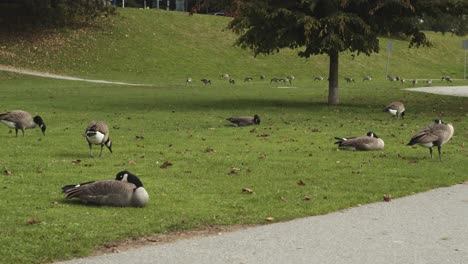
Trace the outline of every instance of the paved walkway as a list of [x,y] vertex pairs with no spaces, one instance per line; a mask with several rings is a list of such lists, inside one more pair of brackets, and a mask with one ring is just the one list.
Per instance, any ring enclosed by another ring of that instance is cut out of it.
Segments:
[[246,229],[214,236],[181,240],[171,243],[142,247],[123,252],[61,262],[63,264],[107,264],[131,263],[148,264],[152,263],[177,264],[181,263],[200,264],[255,264],[259,263],[280,264],[381,264],[449,264],[468,264],[468,184],[460,184],[447,188],[437,189],[391,201],[371,204],[325,215],[305,218]]
[[3,71],[16,73],[35,76],[49,78],[67,80],[76,81],[80,81],[96,83],[111,84],[121,85],[136,86],[153,86],[149,84],[128,83],[124,82],[118,82],[102,80],[87,79],[75,77],[67,76],[60,75],[30,70],[17,68],[9,66],[4,65],[0,65],[0,71]]
[[429,87],[409,88],[404,89],[410,91],[425,92],[430,93],[447,95],[456,96],[468,97],[468,86],[432,86],[434,87]]

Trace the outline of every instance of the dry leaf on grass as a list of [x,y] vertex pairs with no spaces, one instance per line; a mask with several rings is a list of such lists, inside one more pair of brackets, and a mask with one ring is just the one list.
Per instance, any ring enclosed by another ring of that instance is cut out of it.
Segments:
[[171,162],[165,161],[167,162],[165,162],[159,167],[161,168],[165,168],[169,167],[173,165]]
[[27,220],[27,224],[32,225],[41,223],[41,221],[39,219],[35,218],[30,218]]
[[249,188],[243,188],[242,191],[243,193],[252,194],[255,192],[251,189]]
[[205,151],[205,152],[210,153],[217,153],[215,152],[217,151],[212,148],[207,148]]
[[297,185],[301,186],[305,186],[306,185],[304,181],[300,180],[297,182]]
[[72,161],[73,162],[71,163],[76,165],[81,163],[81,160],[79,159]]
[[272,217],[267,217],[266,220],[267,221],[271,222],[272,221],[275,219]]
[[136,161],[132,160],[129,160],[128,163],[130,165],[136,165]]
[[313,200],[312,199],[310,196],[306,195],[303,197],[304,202],[305,201]]
[[383,200],[386,202],[388,202],[392,200],[392,196],[388,194],[386,194],[383,196]]

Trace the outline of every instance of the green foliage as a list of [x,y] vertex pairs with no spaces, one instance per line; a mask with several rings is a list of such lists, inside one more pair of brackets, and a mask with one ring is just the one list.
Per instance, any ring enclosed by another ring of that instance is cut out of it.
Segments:
[[111,14],[115,10],[110,6],[108,1],[104,0],[24,0],[19,0],[13,5],[4,4],[0,2],[0,8],[4,8],[0,14],[1,28],[10,27],[14,29],[28,29],[31,27],[39,28],[45,26],[57,26],[61,27],[86,23],[95,20],[96,17],[102,14]]

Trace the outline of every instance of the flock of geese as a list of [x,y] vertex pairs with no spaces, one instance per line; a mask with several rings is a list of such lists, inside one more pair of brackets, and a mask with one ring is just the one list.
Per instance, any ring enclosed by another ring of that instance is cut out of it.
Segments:
[[[120,171],[114,179],[94,181],[78,184],[62,186],[62,191],[68,199],[76,198],[85,203],[110,206],[133,207],[143,207],[149,202],[149,196],[142,183],[137,176],[127,171]],[[439,160],[441,160],[441,149],[442,145],[449,141],[453,135],[454,129],[452,125],[444,123],[439,119],[435,119],[435,124],[425,127],[413,136],[407,145],[418,145],[429,148],[431,158],[433,158],[433,147],[438,147]],[[46,126],[42,118],[39,116],[32,117],[30,113],[20,110],[16,110],[0,114],[0,121],[10,128],[15,129],[17,138],[19,129],[23,132],[23,138],[25,130],[39,127],[45,136]],[[366,135],[362,136],[342,138],[336,136],[338,146],[343,149],[360,151],[375,150],[380,150],[384,148],[384,141],[373,132],[369,131]],[[100,155],[101,157],[104,146],[106,146],[112,154],[112,143],[109,136],[109,129],[106,123],[102,121],[91,121],[86,128],[84,135],[89,146],[90,156],[93,158],[92,145],[100,145]],[[260,118],[257,114],[253,116],[232,117],[225,119],[234,125],[240,127],[260,124]],[[404,118],[405,112],[405,107],[403,103],[399,102],[393,102],[384,108],[384,112],[388,112],[397,119]]]
[[[407,145],[409,146],[418,145],[429,148],[431,159],[433,158],[433,147],[437,147],[440,161],[441,161],[441,149],[442,145],[449,141],[452,137],[454,133],[454,129],[453,125],[444,123],[441,119],[438,118],[434,120],[434,124],[423,128],[413,136]],[[338,141],[334,144],[338,144],[340,148],[351,150],[380,150],[384,148],[384,141],[373,132],[370,131],[364,136],[344,138],[335,137]],[[392,102],[383,109],[384,112],[387,112],[392,115],[397,119],[402,118],[403,120],[406,108],[402,102]]]

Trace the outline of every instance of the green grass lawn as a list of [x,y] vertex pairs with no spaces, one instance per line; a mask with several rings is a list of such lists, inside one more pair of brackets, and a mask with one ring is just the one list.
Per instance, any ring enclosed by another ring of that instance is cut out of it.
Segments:
[[[467,136],[467,113],[468,99],[403,91],[389,82],[359,83],[342,89],[342,106],[330,107],[323,103],[327,88],[313,82],[295,89],[277,89],[265,82],[232,87],[227,85],[194,86],[138,87],[101,85],[27,77],[0,73],[3,106],[2,110],[23,109],[42,116],[48,127],[44,137],[38,129],[26,130],[26,136],[15,138],[5,125],[0,127],[0,166],[12,174],[0,176],[0,207],[3,213],[0,217],[0,257],[10,263],[38,263],[87,255],[104,243],[113,240],[210,225],[252,224],[265,223],[268,216],[277,221],[325,213],[360,204],[382,200],[384,193],[397,197],[442,186],[448,186],[466,180],[466,161],[468,154],[464,146]],[[139,175],[150,195],[150,203],[143,209],[84,206],[63,200],[61,185],[115,177],[116,172],[126,169]],[[431,160],[427,149],[404,146],[414,132],[423,126],[430,124],[436,116],[454,124],[456,136],[443,147],[444,161]],[[105,120],[110,124],[114,153],[105,150],[102,158],[90,158],[86,141],[82,135],[89,120]],[[385,150],[376,152],[353,152],[337,150],[333,137],[364,134],[371,129],[386,141]],[[259,113],[262,121],[258,127],[232,128],[224,119],[229,116]],[[381,111],[384,105],[392,100],[405,100],[408,111],[405,119],[396,121]],[[166,160],[174,165],[167,168],[159,168]],[[251,188],[255,194],[242,193],[243,188]],[[302,180],[306,186],[297,185]],[[303,200],[308,195],[312,200]]]
[[[327,83],[311,80],[316,75],[327,75],[327,59],[319,55],[308,60],[297,58],[294,51],[286,51],[274,56],[253,58],[249,52],[232,46],[235,36],[223,30],[228,18],[197,15],[190,17],[183,13],[125,9],[112,20],[112,26],[70,32],[66,31],[41,39],[18,41],[11,37],[0,39],[0,64],[91,78],[155,84],[147,87],[96,84],[38,78],[0,72],[0,112],[18,109],[41,115],[47,125],[46,137],[37,129],[26,131],[25,137],[15,137],[6,126],[0,126],[0,210],[0,259],[9,263],[42,263],[88,255],[106,242],[209,225],[264,224],[270,216],[276,221],[321,214],[380,200],[385,193],[398,197],[443,186],[448,186],[467,180],[466,170],[468,129],[468,99],[404,91],[401,84],[384,80],[386,55],[359,56],[354,60],[347,54],[342,54],[340,75],[353,77],[358,81],[352,84],[340,83],[341,106],[327,106]],[[430,34],[436,48],[409,50],[405,41],[396,41],[390,74],[409,78],[439,78],[444,74],[460,79],[463,68],[459,38]],[[139,176],[151,198],[146,208],[116,208],[87,206],[64,200],[61,189],[63,185],[110,178],[125,168]],[[455,136],[443,148],[443,161],[431,160],[427,148],[405,146],[413,134],[422,127],[431,124],[436,116],[455,125]],[[109,124],[114,154],[105,149],[101,158],[90,158],[83,132],[90,120],[104,120]],[[373,152],[354,152],[337,150],[334,137],[363,135],[370,129],[386,141],[385,150]],[[244,76],[265,74],[269,78],[295,74],[294,89],[278,89],[267,81],[241,82]],[[240,128],[231,127],[226,117],[259,114],[262,120],[260,126]],[[382,110],[385,105],[398,99],[406,103],[407,113],[404,120],[394,120]],[[227,72],[236,78],[238,84],[230,85],[218,76]],[[363,75],[377,76],[377,81],[361,82]],[[211,78],[214,85],[201,85],[200,78]],[[184,86],[187,76],[195,79],[192,85]],[[455,81],[452,85],[468,85],[466,81]],[[242,193],[243,188],[253,189],[253,194]],[[164,162],[173,163],[170,167],[160,168]]]

